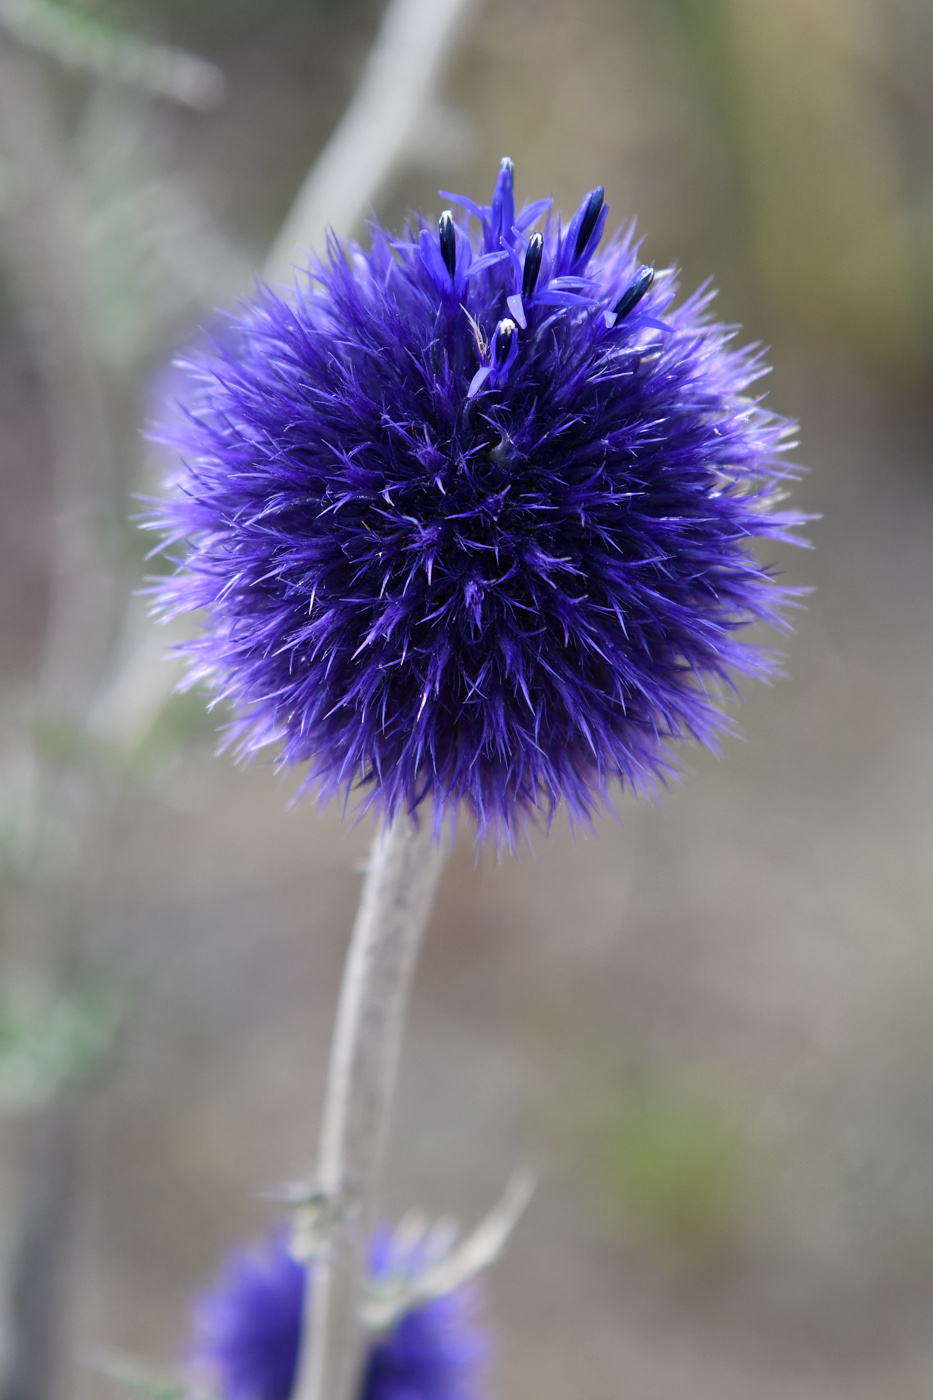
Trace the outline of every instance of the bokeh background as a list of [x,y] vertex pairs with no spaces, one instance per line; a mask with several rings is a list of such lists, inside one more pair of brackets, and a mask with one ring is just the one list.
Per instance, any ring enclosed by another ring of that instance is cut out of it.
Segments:
[[[501,1400],[926,1400],[933,1394],[933,140],[933,6],[919,0],[482,0],[469,15],[423,138],[377,197],[382,220],[441,208],[437,186],[485,193],[504,153],[514,157],[519,197],[551,192],[567,211],[600,182],[617,222],[637,214],[648,261],[680,265],[685,288],[714,277],[720,315],[771,346],[770,403],[801,421],[799,506],[822,515],[809,531],[816,551],[781,556],[788,581],[815,589],[786,644],[786,680],[749,690],[723,757],[689,754],[687,776],[658,805],[625,797],[587,839],[561,822],[517,856],[476,855],[466,826],[447,872],[415,994],[384,1198],[390,1214],[416,1204],[471,1221],[491,1205],[515,1164],[536,1165],[540,1191],[487,1289]],[[295,782],[215,756],[215,722],[197,696],[151,707],[106,685],[128,648],[149,644],[142,604],[126,604],[146,567],[129,515],[165,465],[138,430],[165,392],[170,355],[248,288],[304,176],[350,99],[383,11],[377,0],[91,0],[51,6],[66,18],[189,48],[226,74],[224,99],[198,112],[86,74],[30,46],[17,5],[0,5],[0,662],[3,666],[0,939],[0,1253],[9,1300],[0,1334],[9,1359],[23,1325],[54,1318],[59,1377],[18,1391],[7,1371],[8,1400],[106,1400],[120,1392],[90,1364],[108,1347],[169,1367],[184,1353],[188,1302],[230,1246],[267,1230],[277,1215],[259,1191],[308,1170],[339,976],[370,832],[308,802],[289,807]],[[51,1284],[23,1274],[27,1258],[54,1261]]]

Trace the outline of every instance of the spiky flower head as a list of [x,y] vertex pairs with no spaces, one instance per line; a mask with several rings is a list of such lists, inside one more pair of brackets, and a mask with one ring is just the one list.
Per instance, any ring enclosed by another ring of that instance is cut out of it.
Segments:
[[599,249],[607,214],[602,188],[590,192],[565,228],[544,200],[515,211],[512,162],[504,159],[489,206],[455,196],[435,225],[420,218],[397,239],[375,224],[369,249],[335,240],[287,301],[263,287],[231,328],[232,346],[194,365],[198,396],[179,438],[185,462],[175,495],[152,522],[188,548],[158,593],[165,614],[205,609],[206,631],[190,647],[192,681],[206,681],[235,709],[234,734],[244,753],[274,744],[283,764],[302,764],[324,797],[356,789],[391,818],[431,797],[437,822],[465,803],[481,831],[511,840],[525,817],[566,805],[573,818],[588,820],[614,780],[647,787],[670,767],[669,742],[689,736],[711,746],[728,723],[719,703],[736,672],[766,674],[771,662],[738,635],[747,622],[777,622],[788,595],[749,550],[756,537],[782,538],[800,518],[775,508],[790,472],[782,460],[790,428],[748,392],[766,369],[756,348],[734,349],[731,329],[710,321],[706,289],[674,307],[675,274],[641,265],[631,227]]
[[[222,1400],[289,1400],[296,1381],[307,1270],[288,1249],[286,1236],[281,1231],[257,1247],[231,1255],[211,1288],[201,1296],[194,1307],[194,1337],[190,1359],[192,1378]],[[359,1400],[483,1400],[487,1341],[477,1321],[475,1288],[468,1285],[408,1312],[389,1334],[371,1344]],[[385,1231],[374,1237],[370,1265],[376,1281],[405,1274],[418,1265],[418,1256]]]

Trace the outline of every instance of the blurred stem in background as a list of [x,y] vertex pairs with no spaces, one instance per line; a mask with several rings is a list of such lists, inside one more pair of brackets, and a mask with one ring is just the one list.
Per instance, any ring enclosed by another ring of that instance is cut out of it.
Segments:
[[[89,213],[74,144],[67,140],[45,61],[34,49],[99,72],[124,71],[143,84],[158,69],[164,91],[178,57],[178,96],[204,98],[209,78],[219,91],[219,77],[209,65],[123,38],[82,16],[42,3],[4,3],[0,16],[0,135],[9,181],[4,249],[41,378],[54,470],[54,524],[50,595],[45,639],[36,684],[22,708],[27,735],[22,737],[20,802],[30,809],[29,825],[37,837],[24,871],[38,915],[40,947],[31,954],[43,981],[63,998],[85,971],[87,923],[94,889],[104,870],[102,844],[116,796],[115,783],[90,742],[88,724],[96,695],[110,663],[132,575],[117,548],[137,455],[124,402],[134,391],[138,364],[114,375],[105,362],[87,256]],[[22,1142],[22,1195],[12,1247],[2,1378],[3,1400],[46,1400],[57,1392],[67,1351],[69,1272],[79,1188],[81,1093],[67,1075],[59,1093],[33,1105]]]
[[[22,869],[39,913],[41,978],[62,997],[84,975],[94,887],[105,878],[106,832],[120,794],[119,756],[133,751],[166,702],[174,679],[132,593],[139,569],[119,548],[138,472],[137,403],[161,326],[142,326],[129,354],[107,354],[106,282],[124,249],[105,261],[103,282],[93,278],[91,197],[96,168],[118,165],[127,126],[144,132],[154,96],[207,108],[222,96],[225,82],[215,66],[182,51],[142,42],[70,7],[41,0],[3,0],[0,4],[0,146],[4,163],[3,252],[40,374],[54,461],[54,548],[46,634],[36,683],[19,709],[22,728],[6,767],[17,775],[22,822],[35,835]],[[392,0],[349,111],[303,186],[265,268],[270,279],[286,279],[330,223],[342,237],[350,234],[400,159],[410,152],[470,0]],[[79,1194],[81,1099],[73,1076],[65,1075],[57,1093],[12,1108],[32,1110],[23,1145],[21,1203],[12,1254],[0,1395],[6,1400],[47,1400],[67,1391],[69,1260]],[[247,282],[248,268],[199,211],[186,210],[182,192],[162,176],[157,219],[147,221],[146,236],[156,241],[163,303],[168,279],[177,328],[215,300],[227,301]],[[48,57],[92,76],[76,135],[68,131]]]
[[35,361],[41,370],[54,461],[55,509],[51,599],[37,689],[40,714],[81,724],[107,659],[122,600],[113,551],[102,547],[117,525],[115,517],[124,493],[104,368],[101,362],[83,250],[87,216],[79,183],[68,166],[54,122],[54,107],[40,60],[4,45],[0,53],[0,118],[6,155],[16,173],[15,208],[9,224],[9,249],[33,333]]

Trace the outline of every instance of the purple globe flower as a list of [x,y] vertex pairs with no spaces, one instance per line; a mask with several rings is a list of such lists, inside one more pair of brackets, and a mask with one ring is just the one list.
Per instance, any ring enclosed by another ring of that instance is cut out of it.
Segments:
[[[232,1254],[212,1288],[199,1299],[194,1309],[194,1339],[190,1359],[192,1378],[212,1388],[221,1400],[289,1400],[296,1380],[306,1272],[290,1253],[284,1235],[278,1234],[257,1249]],[[372,1345],[365,1371],[360,1400],[482,1400],[486,1340],[476,1321],[475,1289],[466,1287],[409,1312],[386,1337]],[[388,1234],[378,1234],[372,1247],[371,1270],[376,1279],[410,1268],[415,1256],[401,1255]]]
[[436,823],[465,803],[483,835],[512,838],[525,819],[566,804],[573,819],[588,821],[614,780],[645,788],[671,768],[670,742],[687,736],[711,746],[730,723],[719,705],[736,672],[767,675],[773,662],[738,635],[749,622],[777,623],[789,594],[749,550],[756,537],[785,538],[802,517],[776,508],[791,470],[782,462],[791,427],[748,393],[765,369],[759,350],[732,348],[733,329],[711,322],[705,289],[674,308],[675,274],[642,266],[630,227],[599,249],[607,214],[601,187],[589,194],[565,229],[544,200],[515,212],[512,163],[505,159],[488,207],[455,196],[435,226],[420,219],[398,239],[374,225],[370,250],[335,241],[288,302],[264,287],[231,328],[232,344],[194,365],[198,395],[177,442],[186,461],[173,496],[150,522],[187,546],[156,593],[166,616],[204,608],[206,630],[189,648],[192,682],[205,681],[234,708],[233,736],[244,754],[274,744],[283,764],[307,764],[307,778],[325,797],[354,790],[391,817],[433,798]]

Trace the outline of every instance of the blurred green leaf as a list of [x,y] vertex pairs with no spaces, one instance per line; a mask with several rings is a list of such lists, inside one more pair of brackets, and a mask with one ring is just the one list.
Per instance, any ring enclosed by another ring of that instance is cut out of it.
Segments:
[[107,1352],[97,1358],[92,1367],[100,1374],[152,1400],[214,1400],[209,1394],[201,1389],[192,1387],[183,1380],[154,1371],[134,1359],[115,1352]]
[[5,794],[3,803],[0,807],[0,875],[20,875],[35,852],[38,838],[38,816],[34,803],[24,794],[16,801],[16,795]]
[[601,1104],[594,1118],[598,1165],[611,1200],[638,1232],[672,1247],[694,1262],[713,1262],[733,1244],[743,1218],[749,1174],[749,1147],[737,1121],[712,1094],[681,1087],[642,1086]]
[[88,1079],[99,1067],[110,1050],[127,1011],[128,996],[126,987],[109,978],[95,978],[77,989],[54,998],[31,989],[15,987],[0,991],[0,1112],[21,1112],[44,1107],[70,1087]]
[[138,110],[115,93],[98,97],[83,117],[80,145],[84,206],[87,212],[84,240],[97,333],[105,358],[118,372],[144,360],[187,327],[193,314],[210,305],[226,303],[249,282],[249,264],[209,213],[201,200],[165,171],[149,125]]
[[229,717],[229,710],[216,706],[209,708],[209,699],[202,690],[194,689],[189,691],[173,692],[159,711],[133,755],[134,761],[145,768],[159,767],[174,755],[196,742],[215,742],[218,730]]
[[216,66],[181,50],[148,42],[109,24],[106,20],[54,0],[0,0],[0,24],[24,45],[35,48],[65,64],[196,107],[210,108],[223,96],[224,80]]
[[78,768],[87,761],[95,747],[93,741],[83,726],[64,718],[45,717],[38,721],[34,728],[34,738],[37,753],[48,762],[60,768]]

